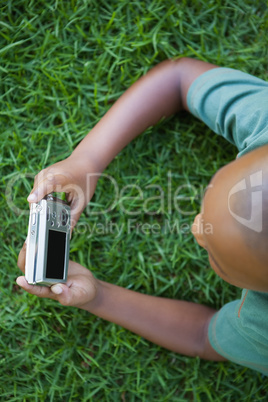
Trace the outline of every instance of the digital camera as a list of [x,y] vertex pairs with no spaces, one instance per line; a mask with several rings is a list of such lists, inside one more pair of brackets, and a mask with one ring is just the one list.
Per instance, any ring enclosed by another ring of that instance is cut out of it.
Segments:
[[69,256],[70,230],[70,221],[71,219],[70,208],[67,203],[49,194],[37,203],[31,203],[26,250],[25,277],[29,284],[37,284],[49,286],[56,283],[65,283],[67,279]]

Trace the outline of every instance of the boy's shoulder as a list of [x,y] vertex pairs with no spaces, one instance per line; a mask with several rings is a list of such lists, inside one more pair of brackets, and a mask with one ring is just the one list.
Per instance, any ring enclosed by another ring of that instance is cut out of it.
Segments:
[[237,318],[240,323],[240,327],[247,331],[248,334],[254,335],[255,338],[261,341],[266,341],[268,346],[268,322],[267,318],[268,304],[268,293],[244,289],[242,293],[241,301],[237,307]]
[[240,300],[235,300],[224,305],[212,318],[209,327],[209,340],[213,348],[220,354],[229,360],[234,362],[261,372],[268,376],[268,322],[267,318],[268,300],[268,293],[260,292],[244,289]]
[[191,85],[188,91],[187,98],[187,104],[190,112],[201,120],[216,133],[222,136],[238,148],[240,156],[257,148],[268,143],[268,128],[267,124],[268,112],[268,82],[244,72],[229,68],[222,67],[210,70],[200,75]]

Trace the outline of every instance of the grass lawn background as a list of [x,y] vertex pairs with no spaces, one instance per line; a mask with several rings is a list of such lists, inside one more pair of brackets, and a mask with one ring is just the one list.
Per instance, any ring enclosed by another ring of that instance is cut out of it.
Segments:
[[[7,401],[266,401],[268,388],[266,378],[260,374],[232,363],[217,363],[181,356],[154,345],[140,337],[78,309],[62,306],[53,301],[40,299],[27,294],[17,287],[15,280],[19,273],[16,264],[18,253],[27,234],[28,214],[16,212],[15,207],[27,212],[27,197],[33,183],[33,177],[43,168],[68,156],[79,142],[128,87],[157,63],[167,58],[182,56],[197,57],[209,62],[246,71],[268,80],[267,43],[268,15],[266,1],[131,1],[11,1],[0,2],[0,63],[1,229],[0,368],[0,399]],[[179,186],[184,186],[179,204],[186,215],[172,208],[168,212],[166,195],[164,211],[154,215],[143,212],[143,203],[134,187],[125,192],[113,210],[101,215],[91,214],[110,205],[114,198],[114,188],[105,178],[99,181],[91,209],[86,209],[79,221],[80,229],[75,230],[71,244],[71,258],[86,266],[100,279],[149,294],[192,301],[220,308],[223,304],[240,296],[240,290],[222,281],[209,267],[206,252],[199,247],[188,230],[154,234],[133,229],[127,231],[128,219],[137,219],[138,223],[164,226],[167,220],[171,226],[176,223],[190,225],[201,204],[202,192],[217,169],[235,158],[237,149],[214,134],[194,117],[181,113],[149,129],[121,152],[105,171],[116,180],[120,189],[127,185],[138,185],[149,198],[159,196],[158,192],[144,189],[150,184],[161,186],[166,194],[170,185],[173,194]],[[101,225],[108,227],[112,222],[125,228],[120,236],[102,232]],[[13,209],[8,206],[6,189],[13,179],[12,197]],[[152,212],[160,208],[159,198],[149,203]],[[122,205],[130,212],[137,212],[137,217],[123,212]],[[127,196],[137,197],[130,202],[122,198]],[[99,231],[89,232],[98,223]]]

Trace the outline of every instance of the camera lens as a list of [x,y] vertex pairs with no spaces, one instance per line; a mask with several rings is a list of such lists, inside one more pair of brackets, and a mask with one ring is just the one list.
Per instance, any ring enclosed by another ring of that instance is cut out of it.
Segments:
[[62,226],[66,226],[68,222],[68,212],[64,209],[63,208],[61,215],[61,220]]

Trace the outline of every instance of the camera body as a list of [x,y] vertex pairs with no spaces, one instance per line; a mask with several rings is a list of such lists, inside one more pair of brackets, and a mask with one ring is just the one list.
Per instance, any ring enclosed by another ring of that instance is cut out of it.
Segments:
[[47,194],[40,202],[31,204],[28,231],[26,251],[25,278],[29,284],[37,284],[49,286],[56,283],[65,283],[67,279],[69,256],[70,230],[70,218],[71,220],[70,208],[66,202]]

